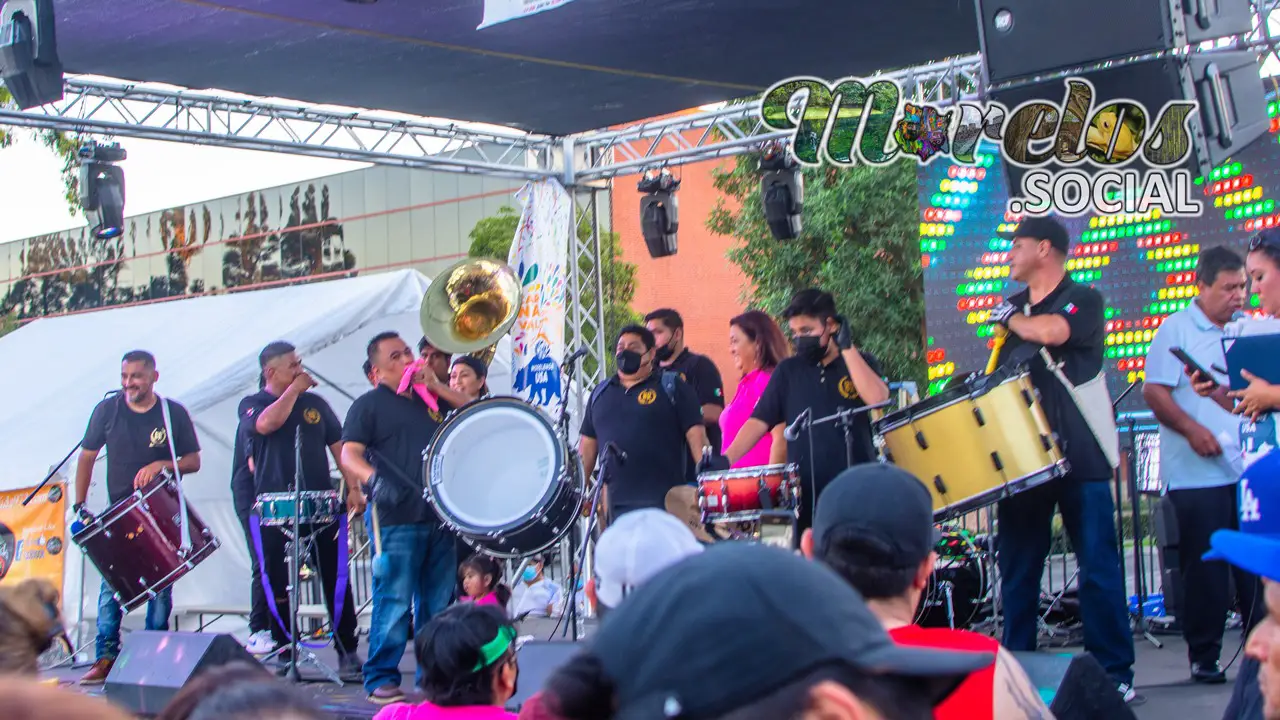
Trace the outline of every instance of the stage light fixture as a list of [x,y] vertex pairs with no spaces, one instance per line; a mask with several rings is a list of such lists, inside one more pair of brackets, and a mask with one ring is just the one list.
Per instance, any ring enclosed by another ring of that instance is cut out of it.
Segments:
[[0,78],[18,106],[24,110],[61,100],[63,96],[63,67],[57,55],[53,6],[52,0],[8,0],[0,6]]
[[761,197],[768,226],[775,239],[788,240],[797,238],[802,230],[803,198],[803,178],[797,161],[782,144],[767,145],[759,162],[759,169],[764,173],[761,182]]
[[659,172],[647,171],[638,185],[638,191],[644,194],[640,204],[641,228],[650,256],[656,258],[672,256],[677,253],[678,201],[675,194],[680,184],[680,180],[673,177],[669,170],[664,168]]
[[122,235],[124,227],[125,187],[124,171],[114,164],[127,159],[127,152],[117,144],[105,145],[91,142],[79,148],[81,204],[88,218],[93,234],[99,239],[110,239]]

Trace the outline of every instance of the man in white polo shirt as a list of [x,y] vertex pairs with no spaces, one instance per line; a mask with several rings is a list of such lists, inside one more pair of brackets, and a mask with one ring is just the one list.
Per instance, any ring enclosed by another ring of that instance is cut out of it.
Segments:
[[[1191,386],[1182,362],[1171,354],[1171,348],[1180,348],[1224,385],[1228,379],[1212,368],[1226,368],[1222,344],[1223,328],[1243,306],[1246,283],[1243,260],[1227,247],[1214,247],[1201,252],[1196,269],[1198,295],[1186,308],[1167,317],[1154,337],[1146,360],[1143,396],[1160,424],[1160,471],[1177,519],[1179,563],[1184,591],[1178,615],[1188,647],[1192,680],[1205,683],[1223,683],[1226,678],[1219,664],[1226,614],[1232,605],[1227,574],[1234,573],[1240,604],[1246,613],[1260,600],[1254,576],[1221,562],[1201,560],[1213,532],[1237,527],[1237,480],[1240,473],[1239,420],[1210,399],[1198,396]],[[1255,623],[1264,616],[1259,603],[1251,621]]]

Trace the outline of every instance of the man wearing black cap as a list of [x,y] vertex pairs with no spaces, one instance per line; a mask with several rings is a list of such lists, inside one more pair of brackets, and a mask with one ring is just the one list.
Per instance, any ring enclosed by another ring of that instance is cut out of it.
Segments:
[[[250,440],[255,495],[292,491],[297,475],[297,458],[301,456],[301,491],[333,491],[328,454],[340,469],[342,426],[328,403],[320,396],[308,391],[317,384],[305,371],[294,346],[285,342],[272,342],[261,351],[259,359],[265,384],[262,391],[241,400],[238,414]],[[347,678],[360,678],[362,662],[357,655],[357,623],[349,585],[337,586],[340,564],[347,560],[339,557],[338,525],[317,526],[303,518],[303,533],[314,534],[313,557],[306,559],[320,574],[326,606],[336,629],[335,641],[340,663],[340,674]],[[281,645],[289,642],[289,587],[295,580],[288,573],[285,527],[262,527],[259,560],[270,584],[267,589],[274,601],[276,618],[269,624],[274,642]],[[363,493],[353,480],[349,491],[344,487],[339,493],[355,511],[362,511],[365,504]],[[300,432],[301,451],[295,446]],[[342,606],[335,614],[335,603]]]
[[1072,385],[1079,388],[1102,374],[1105,343],[1105,303],[1099,291],[1072,281],[1064,269],[1070,243],[1066,229],[1055,218],[1025,218],[1013,233],[1009,257],[1011,278],[1028,286],[991,310],[989,321],[1008,333],[999,354],[1000,365],[1026,363],[1044,411],[1070,467],[1069,474],[1016,494],[998,503],[999,531],[997,538],[1005,620],[1003,645],[1014,652],[1036,650],[1041,580],[1050,545],[1052,517],[1057,506],[1080,567],[1080,597],[1086,649],[1098,659],[1128,702],[1135,698],[1132,688],[1134,649],[1125,600],[1125,588],[1114,523],[1114,506],[1110,488],[1113,465],[1101,443],[1115,443],[1114,427],[1109,437],[1097,436],[1064,383],[1044,362],[1042,347]]
[[664,569],[633,591],[599,628],[589,651],[566,664],[546,685],[550,709],[568,720],[585,717],[602,707],[614,707],[617,719],[659,718],[709,720],[750,708],[750,717],[885,718],[923,720],[933,718],[933,708],[952,693],[968,675],[994,662],[993,655],[905,648],[894,643],[854,590],[829,570],[779,548],[745,543],[722,543]]
[[934,522],[931,496],[922,481],[897,466],[876,463],[860,465],[842,472],[827,488],[817,505],[813,528],[804,533],[801,544],[803,554],[830,567],[864,597],[869,608],[898,644],[993,653],[997,661],[973,674],[934,712],[937,720],[1001,718],[1048,718],[1051,714],[1018,661],[992,638],[961,629],[919,627],[914,624],[921,597],[935,568],[938,535]]

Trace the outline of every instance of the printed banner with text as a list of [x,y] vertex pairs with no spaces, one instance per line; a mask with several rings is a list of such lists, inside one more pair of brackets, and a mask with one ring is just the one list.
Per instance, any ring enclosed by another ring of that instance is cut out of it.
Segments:
[[560,7],[567,4],[573,0],[485,0],[482,21],[477,30],[508,21],[532,15]]
[[512,333],[512,373],[514,394],[545,411],[554,420],[558,420],[562,392],[561,366],[565,355],[565,332],[568,241],[573,216],[571,196],[555,179],[526,184],[516,196],[523,207],[520,223],[511,247],[508,263],[520,275],[522,286],[522,305]]
[[0,585],[17,583],[30,578],[45,578],[61,591],[63,585],[65,521],[65,485],[59,482],[51,482],[36,495],[28,506],[21,503],[31,493],[31,488],[0,492]]

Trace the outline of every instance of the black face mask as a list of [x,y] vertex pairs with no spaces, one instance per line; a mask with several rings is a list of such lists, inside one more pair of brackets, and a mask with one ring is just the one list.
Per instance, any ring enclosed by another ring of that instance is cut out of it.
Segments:
[[638,372],[642,365],[642,355],[631,350],[623,350],[616,355],[616,362],[619,373],[628,375],[632,375]]
[[794,343],[796,355],[810,362],[819,362],[826,356],[827,350],[827,345],[823,341],[822,336],[804,336],[795,338]]
[[674,356],[674,352],[670,345],[665,345],[656,349],[655,358],[658,362],[665,362]]

